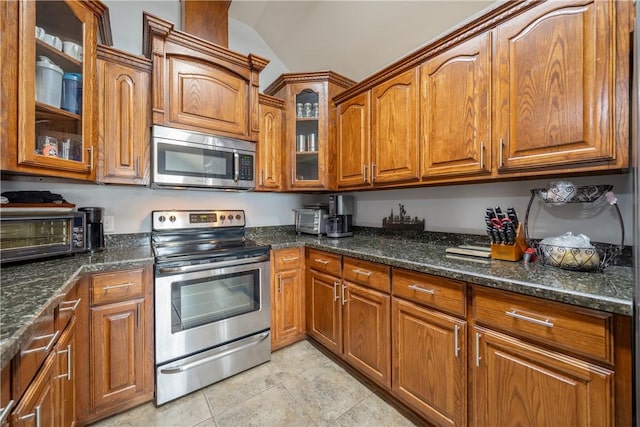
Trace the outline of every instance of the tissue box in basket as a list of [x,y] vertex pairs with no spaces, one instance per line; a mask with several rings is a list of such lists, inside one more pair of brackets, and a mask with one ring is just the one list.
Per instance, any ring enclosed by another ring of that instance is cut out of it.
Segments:
[[594,271],[600,269],[600,257],[595,247],[587,248],[583,248],[569,247],[545,244],[540,243],[539,246],[539,251],[544,263],[569,270],[580,271]]

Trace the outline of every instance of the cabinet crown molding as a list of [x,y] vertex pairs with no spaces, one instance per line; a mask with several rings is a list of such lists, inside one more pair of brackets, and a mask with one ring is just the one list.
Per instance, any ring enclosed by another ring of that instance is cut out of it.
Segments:
[[285,73],[281,75],[263,91],[265,94],[270,95],[276,94],[280,90],[287,84],[296,83],[327,82],[345,88],[349,88],[356,84],[356,82],[346,77],[332,71],[326,70],[328,71],[323,71],[304,73]]

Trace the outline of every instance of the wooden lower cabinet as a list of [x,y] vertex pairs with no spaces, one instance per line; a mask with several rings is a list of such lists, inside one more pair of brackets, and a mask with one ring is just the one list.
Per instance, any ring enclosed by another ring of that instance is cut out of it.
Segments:
[[482,327],[473,327],[473,336],[476,343],[474,358],[474,412],[472,420],[474,426],[567,426],[614,426],[614,372],[599,366],[552,351]]
[[65,427],[76,425],[76,386],[77,364],[76,352],[77,348],[76,331],[76,319],[74,316],[65,331],[61,336],[55,349],[56,357],[56,372],[55,379],[58,392],[57,419],[58,425]]
[[380,385],[388,387],[391,385],[390,365],[391,356],[390,339],[390,296],[384,293],[343,281],[342,286],[343,346],[343,356],[346,361]]
[[143,388],[144,377],[142,373],[144,348],[143,333],[140,323],[140,319],[144,303],[143,299],[129,301],[91,308],[90,325],[92,333],[91,348],[92,379],[91,384],[92,404],[96,407],[101,407],[125,401],[136,396]]
[[467,418],[467,380],[466,321],[393,297],[392,304],[392,393],[425,418],[441,426],[466,426]]
[[272,323],[271,327],[272,351],[305,338],[304,311],[304,271],[303,254],[304,248],[288,248],[273,251],[273,272],[271,283]]
[[90,423],[153,399],[154,388],[153,351],[153,305],[152,266],[148,267],[98,273],[83,277],[79,292],[81,297],[91,302],[84,317],[88,320],[80,332],[82,346],[79,355],[79,374],[82,378],[78,385],[78,418],[81,425]]
[[56,357],[55,353],[51,353],[45,361],[39,372],[26,390],[22,398],[11,416],[11,426],[58,426],[56,418],[56,386],[54,378],[56,363]]
[[[391,382],[390,371],[390,295],[349,281],[343,278],[310,268],[307,273],[307,305],[307,333],[327,348],[341,357],[372,380],[384,387],[390,387]],[[333,265],[330,257],[323,261],[323,252],[311,251],[307,253],[307,260],[312,259],[320,269],[324,264],[329,272]]]
[[339,297],[340,278],[315,271],[311,269],[307,272],[306,287],[306,317],[307,333],[327,348],[337,354],[342,354],[342,309]]

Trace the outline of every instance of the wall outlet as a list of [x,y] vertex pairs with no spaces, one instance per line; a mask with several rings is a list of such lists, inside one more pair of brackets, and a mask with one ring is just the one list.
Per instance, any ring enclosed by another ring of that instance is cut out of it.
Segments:
[[115,232],[115,223],[114,216],[110,215],[105,215],[103,219],[103,228],[105,233],[111,233]]

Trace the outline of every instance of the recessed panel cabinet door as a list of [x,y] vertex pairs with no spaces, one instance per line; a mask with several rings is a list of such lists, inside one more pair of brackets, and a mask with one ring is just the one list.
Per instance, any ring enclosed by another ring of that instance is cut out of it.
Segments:
[[606,369],[476,326],[473,331],[475,344],[474,365],[474,385],[475,413],[472,418],[476,426],[521,426],[576,427],[583,426],[602,427],[614,425],[614,373]]
[[371,172],[374,183],[384,183],[414,181],[419,179],[419,163],[420,155],[418,137],[418,122],[417,69],[411,69],[373,88],[371,98],[371,141],[372,157]]
[[344,336],[344,356],[346,360],[382,386],[389,387],[391,382],[390,367],[390,296],[386,294],[353,284],[345,281],[342,285],[344,289],[343,312]]
[[[106,183],[131,184],[146,185],[149,180],[149,134],[151,114],[149,108],[150,68],[145,71],[129,65],[98,59],[99,93],[99,140],[100,144],[99,181]],[[101,47],[100,52],[106,49]]]
[[178,55],[168,56],[169,114],[169,121],[199,128],[205,131],[215,130],[225,132],[246,138],[249,133],[247,112],[249,111],[248,93],[249,89],[249,82],[245,79],[231,73],[227,70],[214,64],[192,58],[184,60]]
[[337,111],[337,155],[337,184],[340,188],[369,186],[371,182],[370,167],[370,118],[369,114],[370,98],[370,92],[368,91],[353,98],[338,106]]
[[307,313],[306,317],[307,327],[307,333],[318,341],[330,350],[339,355],[342,353],[342,307],[340,303],[340,279],[325,274],[319,273],[313,270],[309,270],[307,275],[306,300],[306,305]]
[[144,300],[134,300],[91,308],[90,320],[91,334],[91,358],[94,370],[91,380],[93,408],[135,397],[138,392],[142,390],[144,377],[142,373],[144,344],[141,317],[143,313]]
[[539,6],[497,27],[495,31],[497,60],[495,87],[497,92],[495,138],[499,169],[504,171],[586,162],[615,160],[614,119],[615,102],[612,75],[615,61],[614,14],[615,2],[551,2]]
[[392,354],[392,389],[394,394],[414,409],[437,425],[448,426],[467,426],[467,370],[466,321],[455,318],[393,297],[392,304],[392,337],[393,341]]
[[489,172],[491,168],[490,149],[490,113],[489,104],[490,54],[489,33],[480,35],[433,58],[421,67],[422,124],[422,174],[424,178],[452,175],[456,176]]
[[257,189],[266,191],[271,190],[280,190],[282,186],[282,159],[284,154],[283,145],[284,141],[283,118],[284,114],[282,109],[274,106],[261,103],[259,106],[260,128],[259,141],[257,145]]

